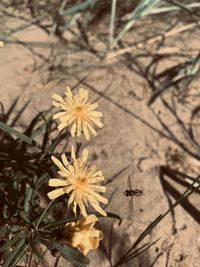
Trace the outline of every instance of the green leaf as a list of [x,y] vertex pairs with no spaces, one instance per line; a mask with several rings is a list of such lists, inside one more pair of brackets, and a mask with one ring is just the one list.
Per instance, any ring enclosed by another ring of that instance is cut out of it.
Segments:
[[32,144],[33,142],[33,140],[29,137],[25,135],[24,134],[19,132],[6,124],[2,122],[0,122],[0,129],[1,129],[5,132],[12,136],[13,133],[17,138],[18,138],[23,141],[29,144]]
[[170,91],[179,90],[183,96],[185,91],[193,80],[198,74],[200,70],[200,53],[198,53],[198,55],[192,58],[192,59],[181,64],[179,64],[161,72],[157,78],[157,81],[161,80],[160,81],[159,88],[156,89],[151,96],[148,102],[149,106],[153,104],[159,96],[161,96],[165,93]]
[[35,189],[38,189],[47,181],[49,177],[49,173],[45,172],[42,176],[37,179],[35,187],[37,188]]
[[48,211],[50,207],[51,207],[53,203],[56,203],[54,202],[55,200],[54,198],[43,211],[39,217],[36,221],[36,229],[38,229],[40,224],[45,217],[45,215]]
[[84,267],[89,264],[89,260],[79,251],[77,249],[73,248],[68,245],[64,244],[62,244],[56,243],[58,244],[54,244],[54,249],[57,249],[60,253],[61,256],[70,261],[77,266],[82,267]]
[[41,147],[42,151],[44,151],[48,143],[50,131],[50,124],[47,124],[46,126],[46,130],[43,137],[42,148]]
[[69,15],[73,15],[83,11],[90,7],[94,5],[97,0],[87,0],[82,3],[79,3],[75,5],[74,5],[66,10],[60,12],[60,15],[64,16]]
[[2,245],[0,247],[0,253],[5,250],[7,249],[19,241],[21,236],[21,232],[17,234],[13,237],[13,238],[6,242]]
[[89,263],[89,261],[87,257],[86,257],[78,250],[69,246],[69,245],[63,243],[59,243],[55,241],[53,242],[48,241],[50,240],[42,239],[41,237],[40,241],[52,252],[54,251],[60,254],[60,256],[61,256],[74,264],[79,267],[86,267]]
[[[55,211],[61,210],[63,207],[64,206],[60,203],[58,203],[54,202],[50,207],[50,208],[47,209],[49,210],[46,210],[42,217],[42,222],[41,220],[42,225],[46,224],[48,221],[48,226],[50,223],[48,217],[48,216],[52,215]],[[34,222],[36,225],[38,222],[40,217],[38,217]],[[41,227],[42,229],[46,228],[46,225]],[[42,211],[40,215],[39,216],[41,215],[43,211]]]
[[120,32],[114,41],[113,46],[114,48],[120,40],[121,40],[125,33],[131,29],[131,28],[140,17],[148,15],[152,10],[162,2],[161,0],[142,0],[144,1],[139,1],[138,5],[136,7],[133,11],[130,17],[128,22],[126,23],[124,27]]
[[[30,244],[31,248],[33,252],[37,257],[40,261],[41,263],[43,260],[43,256],[38,250],[34,242],[34,239],[33,241],[31,237]],[[38,241],[37,239],[36,241]]]
[[53,244],[53,243],[45,239],[41,238],[40,237],[39,242],[41,242],[43,244],[51,251],[54,249]]
[[24,211],[26,218],[28,218],[31,207],[30,208],[31,201],[35,192],[33,188],[32,187],[28,187],[26,190],[24,204]]
[[16,266],[16,264],[21,258],[26,251],[28,249],[29,245],[27,242],[27,238],[30,234],[26,232],[26,234],[24,233],[25,234],[21,236],[19,242],[17,244],[8,255],[2,266],[3,267],[12,267]]

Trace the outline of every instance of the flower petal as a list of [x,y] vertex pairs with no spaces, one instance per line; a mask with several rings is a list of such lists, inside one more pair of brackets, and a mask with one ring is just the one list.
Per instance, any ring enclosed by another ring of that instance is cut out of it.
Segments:
[[106,217],[107,215],[105,211],[97,204],[92,202],[90,202],[90,203],[96,211],[97,211],[101,214]]
[[64,170],[66,171],[58,171],[58,174],[63,177],[68,179],[68,178],[70,174],[68,170]]
[[76,212],[77,208],[77,204],[76,200],[74,200],[73,205],[73,211],[76,216],[77,212],[77,210]]
[[86,162],[89,154],[89,150],[85,148],[84,147],[81,157],[82,162]]
[[80,88],[79,91],[80,100],[83,105],[88,99],[88,91],[83,88]]
[[66,193],[70,193],[70,190],[71,192],[74,188],[74,185],[71,185],[66,188]]
[[85,219],[84,224],[84,225],[91,224],[93,224],[93,226],[95,222],[99,221],[99,219],[93,214],[88,215]]
[[61,156],[62,161],[65,167],[66,167],[70,164],[69,163],[66,157],[65,153],[64,152]]
[[49,179],[48,184],[50,186],[66,186],[68,184],[66,180],[64,180],[52,178],[53,179]]
[[72,160],[75,160],[76,159],[74,147],[72,144],[71,149],[71,156]]
[[97,133],[95,129],[88,123],[87,125],[91,133],[95,136],[97,135]]
[[59,95],[55,93],[53,93],[52,98],[60,102],[64,102],[63,98]]
[[53,119],[55,119],[65,116],[66,112],[67,111],[61,111],[63,112],[59,112],[53,115]]
[[63,165],[56,157],[52,156],[51,157],[52,161],[57,165],[59,169],[65,172],[66,170],[66,169]]
[[106,191],[106,187],[104,186],[92,185],[88,186],[91,188],[89,189],[93,189],[91,190],[96,191],[104,193]]
[[91,111],[90,113],[89,111],[89,115],[94,118],[98,118],[103,117],[103,116],[102,112],[95,111]]
[[67,92],[66,90],[65,95],[68,97],[66,98],[70,98],[70,100],[73,96],[72,92],[70,88],[70,87],[67,86],[66,88]]
[[90,140],[90,135],[88,130],[87,125],[86,123],[83,123],[83,131],[85,136],[87,140]]
[[62,122],[62,123],[58,125],[58,130],[60,130],[60,131],[66,127],[67,125],[68,127],[68,123],[66,122]]
[[103,124],[98,118],[94,118],[90,117],[90,120],[94,123],[100,128],[104,127],[103,126]]
[[66,104],[58,103],[60,102],[53,101],[52,104],[53,102],[53,106],[60,108],[60,109],[68,111],[69,108],[68,107]]
[[81,136],[81,132],[82,128],[81,126],[82,122],[81,124],[81,119],[80,116],[77,120],[77,136],[80,137]]
[[48,199],[52,199],[51,200],[56,198],[64,194],[66,192],[62,189],[64,188],[58,188],[60,189],[56,189],[48,193],[47,192],[47,196],[50,198]]
[[74,120],[75,120],[75,118],[73,114],[70,112],[64,111],[62,112],[66,114],[65,115],[59,118],[61,122],[65,122],[69,124]]
[[75,137],[76,129],[77,129],[77,125],[76,120],[73,124],[72,128],[71,126],[71,130],[70,133],[71,131],[71,136],[74,137]]
[[75,198],[75,191],[73,191],[70,196],[68,202],[68,206],[70,206],[74,200]]
[[98,103],[94,103],[92,104],[88,104],[87,109],[89,111],[91,111],[97,108],[98,107]]
[[85,206],[82,200],[80,198],[79,202],[77,199],[78,206],[79,204],[81,214],[85,217],[87,216],[87,212],[86,211]]
[[94,197],[95,199],[96,200],[102,203],[107,204],[108,202],[108,200],[92,190],[88,188],[87,190],[87,194],[89,194],[91,198]]

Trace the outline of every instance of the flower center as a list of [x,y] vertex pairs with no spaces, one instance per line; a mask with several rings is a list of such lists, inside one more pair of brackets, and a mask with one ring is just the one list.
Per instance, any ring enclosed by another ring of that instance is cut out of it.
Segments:
[[81,177],[77,179],[76,184],[76,185],[79,189],[84,190],[87,186],[87,178],[81,178]]
[[85,116],[85,108],[82,106],[77,106],[74,110],[75,116],[83,119]]

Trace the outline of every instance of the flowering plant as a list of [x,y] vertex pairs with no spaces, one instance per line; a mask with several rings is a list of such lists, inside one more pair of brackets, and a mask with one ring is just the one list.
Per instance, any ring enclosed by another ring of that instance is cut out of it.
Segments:
[[[102,171],[97,169],[95,165],[90,165],[87,160],[89,153],[88,149],[83,149],[80,157],[76,148],[80,149],[80,145],[71,146],[70,154],[67,148],[71,140],[68,130],[62,127],[74,122],[70,131],[73,138],[81,137],[82,131],[87,139],[90,139],[89,130],[95,137],[96,133],[93,127],[93,123],[101,128],[103,124],[100,120],[103,114],[94,110],[98,104],[87,103],[88,91],[82,88],[73,96],[68,86],[64,98],[53,93],[53,97],[57,102],[53,101],[53,105],[64,110],[57,113],[52,108],[38,115],[31,121],[26,130],[22,133],[13,128],[18,118],[14,118],[13,122],[8,123],[9,116],[2,111],[0,125],[2,131],[1,135],[0,170],[0,198],[1,202],[0,219],[0,255],[4,266],[14,266],[25,255],[32,261],[42,264],[44,256],[40,245],[45,246],[52,254],[61,256],[79,266],[84,266],[88,264],[88,260],[85,256],[91,250],[97,249],[103,236],[102,231],[95,228],[95,224],[100,219],[95,215],[108,216],[99,203],[107,204],[108,200],[99,193],[105,193],[106,187],[100,184],[105,179]],[[41,206],[41,200],[45,203],[44,190],[48,191],[47,195],[51,202]],[[62,132],[58,133],[56,122],[59,117],[62,126],[58,127]],[[60,153],[56,151],[61,142],[64,150]],[[88,204],[96,211],[94,215],[88,209]],[[49,192],[50,187],[56,188]]]

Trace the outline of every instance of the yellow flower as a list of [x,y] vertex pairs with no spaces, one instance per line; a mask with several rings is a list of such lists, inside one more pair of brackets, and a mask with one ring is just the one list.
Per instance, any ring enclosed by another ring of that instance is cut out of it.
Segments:
[[80,88],[77,94],[73,95],[71,89],[67,86],[64,98],[54,93],[52,97],[57,101],[53,101],[53,105],[63,110],[54,115],[52,119],[59,119],[60,123],[57,129],[61,130],[67,126],[72,124],[71,133],[72,137],[78,136],[79,137],[81,136],[81,132],[83,132],[87,140],[90,140],[90,133],[96,137],[97,133],[93,126],[95,125],[102,129],[103,125],[101,121],[102,113],[94,110],[98,107],[98,103],[93,103],[87,102],[88,98],[88,91],[83,88]]
[[63,232],[64,239],[67,243],[73,247],[80,249],[83,254],[86,255],[91,250],[95,250],[98,248],[100,240],[104,237],[101,231],[97,230],[94,226],[98,219],[95,215],[90,215],[86,217],[79,220],[75,222],[71,222],[66,224]]
[[107,204],[108,200],[96,192],[105,192],[106,187],[95,184],[98,182],[104,180],[104,177],[102,171],[97,171],[95,166],[89,166],[86,162],[88,155],[88,150],[84,149],[81,157],[76,159],[74,149],[72,145],[71,154],[71,158],[72,162],[69,163],[64,153],[61,157],[62,162],[57,159],[53,156],[52,157],[53,162],[57,165],[59,169],[58,174],[62,176],[65,179],[51,178],[49,181],[49,186],[57,186],[62,187],[52,191],[47,194],[50,199],[54,199],[64,194],[65,193],[70,195],[68,203],[69,207],[72,203],[74,213],[76,214],[77,205],[79,206],[81,214],[86,218],[87,214],[85,207],[90,203],[93,208],[97,211],[104,216],[106,216],[105,211],[99,206],[99,202]]
[[0,47],[3,47],[4,45],[4,44],[1,40],[0,42]]

